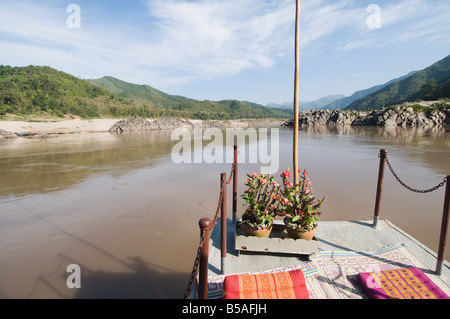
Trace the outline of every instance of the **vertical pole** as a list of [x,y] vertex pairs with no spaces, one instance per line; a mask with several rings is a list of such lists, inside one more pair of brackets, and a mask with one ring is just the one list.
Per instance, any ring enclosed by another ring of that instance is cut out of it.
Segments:
[[378,223],[379,217],[381,200],[383,184],[386,158],[388,151],[385,149],[381,149],[380,152],[380,160],[379,169],[378,180],[376,198],[373,223],[373,228],[376,228]]
[[201,233],[202,238],[204,238],[204,241],[200,257],[199,266],[199,280],[198,299],[207,299],[207,288],[208,266],[209,244],[210,234],[211,220],[208,218],[202,218],[199,222]]
[[237,193],[238,165],[238,146],[234,144],[234,157],[233,176],[233,217],[232,215],[233,220],[233,224],[234,226],[236,222],[237,206]]
[[450,209],[450,175],[448,175],[446,179],[446,187],[444,201],[443,215],[442,219],[441,228],[440,240],[439,247],[437,264],[436,269],[436,273],[440,276],[442,272],[442,265],[445,259],[445,252],[447,239],[449,219]]
[[222,173],[221,176],[221,189],[223,193],[223,195],[221,205],[221,266],[222,274],[225,274],[224,264],[227,253],[227,217],[226,206],[227,202],[226,191],[227,186],[226,173]]
[[295,35],[295,66],[294,89],[294,127],[293,150],[294,184],[297,190],[299,181],[298,172],[299,165],[298,164],[298,145],[299,123],[298,115],[299,111],[299,99],[298,95],[299,87],[299,57],[300,53],[299,46],[300,20],[300,0],[296,0],[296,12]]

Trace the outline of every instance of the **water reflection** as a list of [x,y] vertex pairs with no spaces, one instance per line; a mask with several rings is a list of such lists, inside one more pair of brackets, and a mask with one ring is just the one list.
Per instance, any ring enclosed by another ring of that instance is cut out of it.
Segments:
[[[339,137],[346,136],[351,138],[351,144],[361,147],[374,146],[388,149],[390,155],[397,156],[405,161],[414,161],[423,163],[424,167],[433,169],[439,175],[445,175],[450,174],[449,168],[450,158],[450,132],[443,127],[432,127],[402,128],[397,126],[385,127],[336,126],[318,126],[302,128],[301,135],[307,139],[320,139],[333,138],[338,139]],[[339,138],[339,143],[329,146],[334,147],[342,147],[346,142]]]
[[13,196],[21,196],[34,193],[43,193],[66,189],[95,175],[105,173],[115,176],[121,175],[144,166],[152,166],[169,154],[173,145],[169,132],[155,132],[151,134],[132,134],[116,135],[112,134],[72,135],[56,138],[33,140],[18,139],[1,146],[0,165],[0,197]]
[[385,127],[377,126],[370,126],[366,127],[362,126],[351,126],[347,125],[343,126],[329,125],[324,125],[320,126],[316,126],[304,127],[300,130],[307,133],[329,134],[348,135],[379,137],[385,139],[401,139],[405,138],[410,139],[417,139],[426,136],[435,139],[441,139],[449,132],[443,127],[428,127],[404,128],[397,126],[389,126]]

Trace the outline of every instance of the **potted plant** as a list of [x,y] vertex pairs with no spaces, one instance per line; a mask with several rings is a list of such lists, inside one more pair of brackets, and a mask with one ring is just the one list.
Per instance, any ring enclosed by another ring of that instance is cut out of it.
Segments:
[[245,200],[243,205],[247,207],[242,217],[242,227],[247,235],[262,237],[268,237],[272,229],[273,222],[273,218],[276,218],[278,209],[276,206],[279,184],[274,181],[274,177],[269,175],[253,173],[253,175],[248,175],[245,184],[248,188],[241,197]]
[[321,200],[317,200],[314,196],[310,181],[308,177],[308,172],[304,170],[298,185],[294,185],[289,179],[291,177],[291,173],[288,169],[281,174],[283,185],[279,188],[281,206],[278,212],[280,215],[284,217],[284,221],[289,238],[311,240],[314,236],[321,213],[319,210],[326,197]]

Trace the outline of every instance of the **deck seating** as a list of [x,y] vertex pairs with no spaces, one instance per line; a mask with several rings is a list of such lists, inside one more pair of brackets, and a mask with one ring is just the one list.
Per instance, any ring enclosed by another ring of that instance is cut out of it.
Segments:
[[300,269],[291,271],[265,274],[250,274],[232,275],[225,277],[223,285],[224,299],[309,299],[309,295],[303,273]]
[[448,299],[450,298],[417,267],[412,267],[410,268],[406,268],[396,269],[374,272],[358,273],[358,281],[370,298],[379,299]]

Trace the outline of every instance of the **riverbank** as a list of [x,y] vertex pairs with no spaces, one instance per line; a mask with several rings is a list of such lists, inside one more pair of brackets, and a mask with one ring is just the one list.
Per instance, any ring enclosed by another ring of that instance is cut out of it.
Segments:
[[[160,130],[169,130],[181,127],[192,128],[197,126],[222,128],[231,127],[260,127],[293,126],[293,119],[286,120],[280,119],[248,119],[226,120],[194,120],[170,117],[157,119],[135,117],[126,119],[92,119],[88,120],[74,119],[43,121],[0,121],[0,139],[6,139],[20,137],[49,137],[64,134],[75,134],[109,132],[115,133],[138,132]],[[432,128],[450,126],[450,103],[446,101],[422,101],[424,102],[405,103],[377,110],[367,111],[321,110],[307,110],[299,113],[299,124],[301,128],[311,127],[334,126],[366,126],[416,128]]]
[[174,129],[178,127],[194,127],[201,123],[202,127],[216,127],[220,128],[231,127],[245,127],[272,126],[279,126],[285,121],[282,119],[253,119],[231,120],[207,120],[203,121],[174,118],[148,119],[141,118],[132,118],[128,119],[95,119],[85,120],[77,119],[57,121],[41,122],[9,121],[0,121],[0,138],[33,137],[48,137],[66,134],[78,134],[108,132],[118,132],[116,133]]

